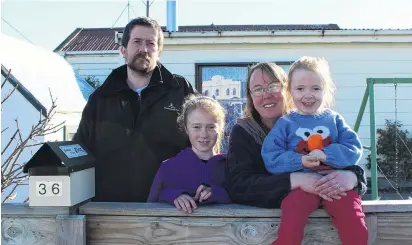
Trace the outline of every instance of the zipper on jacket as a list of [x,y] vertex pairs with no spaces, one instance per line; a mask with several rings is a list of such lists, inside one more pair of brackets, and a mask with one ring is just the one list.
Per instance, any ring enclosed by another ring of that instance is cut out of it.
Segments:
[[[138,115],[133,114],[135,113],[132,114],[134,115],[133,118],[133,128],[135,128],[136,124],[136,123],[137,122],[135,121],[139,120],[141,108],[141,96],[140,96],[136,93],[137,98],[139,106],[139,110],[137,114]],[[136,120],[136,115],[138,117],[137,118],[138,119]],[[133,111],[133,107],[132,110]]]
[[209,184],[207,170],[208,172],[207,164],[208,163],[204,164],[203,163],[204,171],[204,182],[208,184]]

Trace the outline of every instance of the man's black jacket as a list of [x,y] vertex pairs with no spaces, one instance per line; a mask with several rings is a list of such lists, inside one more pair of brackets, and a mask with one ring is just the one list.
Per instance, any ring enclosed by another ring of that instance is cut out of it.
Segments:
[[113,70],[104,83],[91,95],[83,112],[79,127],[74,139],[84,144],[86,148],[92,152],[96,159],[96,193],[94,201],[122,202],[145,202],[147,198],[152,182],[161,162],[176,155],[179,151],[188,146],[189,142],[186,135],[178,129],[176,120],[181,106],[186,96],[195,91],[185,78],[172,74],[158,62],[149,84],[141,93],[141,97],[134,91],[130,89],[127,83],[127,69],[125,65]]

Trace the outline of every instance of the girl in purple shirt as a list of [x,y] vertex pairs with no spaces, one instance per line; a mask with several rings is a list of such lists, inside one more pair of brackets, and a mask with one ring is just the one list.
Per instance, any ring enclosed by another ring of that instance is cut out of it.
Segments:
[[187,133],[192,147],[184,149],[174,157],[163,162],[155,176],[147,202],[166,202],[172,204],[179,210],[191,213],[199,204],[224,203],[231,203],[230,197],[223,187],[225,176],[225,166],[226,156],[220,153],[221,146],[224,130],[225,113],[223,107],[215,100],[209,97],[197,95],[191,95],[183,106],[181,114],[177,120],[182,129]]

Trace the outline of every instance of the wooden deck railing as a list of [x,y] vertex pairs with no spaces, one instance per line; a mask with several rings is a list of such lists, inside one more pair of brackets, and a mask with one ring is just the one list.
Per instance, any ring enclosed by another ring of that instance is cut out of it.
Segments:
[[[186,214],[167,204],[155,203],[98,203],[90,202],[77,208],[35,208],[22,204],[2,204],[2,244],[41,245],[59,245],[66,244],[91,245],[116,244],[214,244],[270,244],[275,238],[280,219],[281,211],[277,209],[265,209],[234,204],[228,205],[215,205],[200,207],[191,214]],[[369,231],[369,244],[386,245],[403,245],[412,244],[412,200],[404,201],[364,201],[363,206]],[[305,238],[303,244],[341,244],[336,231],[327,214],[321,209],[313,213],[305,229]]]

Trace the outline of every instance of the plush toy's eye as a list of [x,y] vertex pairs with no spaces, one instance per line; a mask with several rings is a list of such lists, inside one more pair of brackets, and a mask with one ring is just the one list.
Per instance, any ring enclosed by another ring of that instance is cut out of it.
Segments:
[[313,129],[314,134],[320,134],[322,137],[322,139],[326,139],[329,135],[330,137],[330,132],[328,128],[324,126],[318,126]]
[[296,135],[299,136],[306,141],[308,141],[308,139],[313,133],[314,132],[310,129],[304,128],[298,128],[296,132]]

